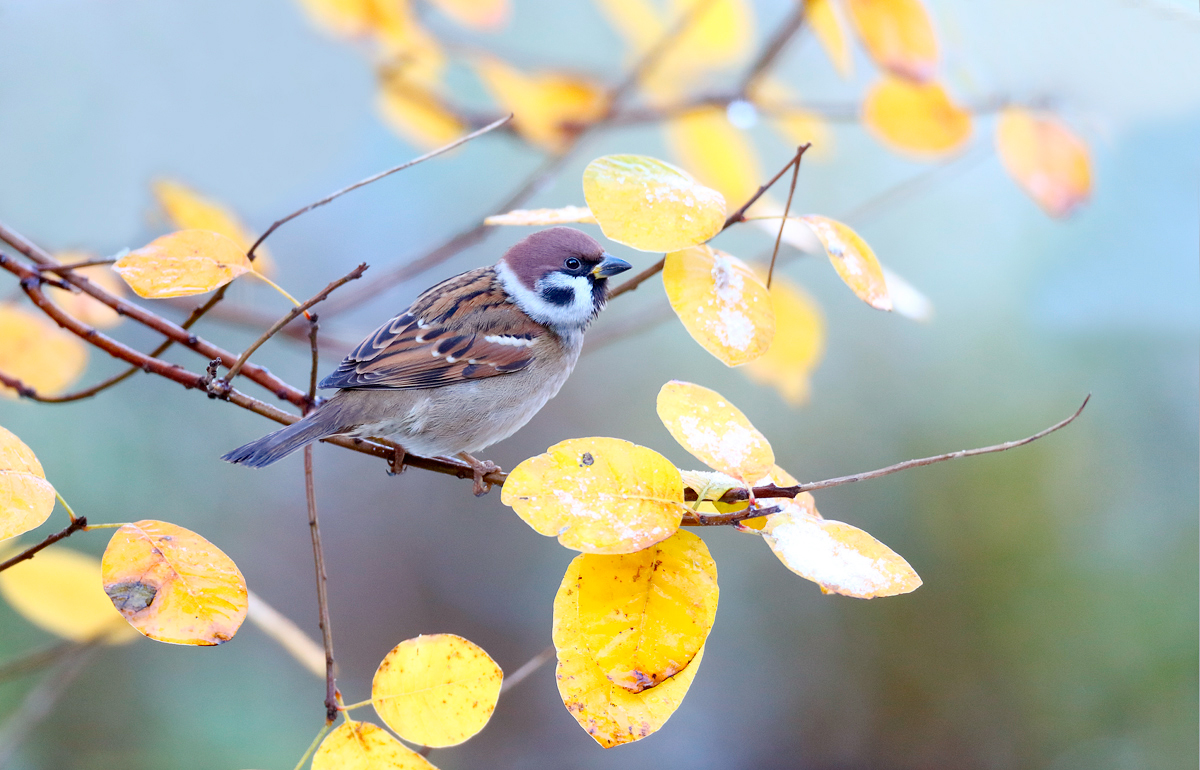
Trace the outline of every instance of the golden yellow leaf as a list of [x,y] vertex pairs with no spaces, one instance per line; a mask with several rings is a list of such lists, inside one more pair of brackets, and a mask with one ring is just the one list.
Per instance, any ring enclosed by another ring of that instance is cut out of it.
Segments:
[[[769,126],[795,147],[808,143],[812,145],[804,156],[805,162],[812,160],[827,160],[835,154],[835,136],[828,122],[818,114],[804,109],[796,92],[775,78],[764,78],[754,86],[751,96],[753,103],[759,106],[768,117]],[[782,213],[783,205],[764,206],[760,203],[751,209],[758,212],[766,208],[777,208]]]
[[36,528],[46,521],[55,507],[56,497],[55,489],[46,479],[41,465],[32,450],[14,434],[0,426],[0,541],[10,538]]
[[607,238],[642,251],[668,252],[702,243],[720,232],[726,216],[725,200],[720,193],[704,186],[678,167],[647,156],[633,155],[610,155],[593,160],[586,168],[583,177],[583,189],[586,202]]
[[168,298],[206,293],[222,286],[252,269],[251,264],[243,250],[228,237],[211,231],[194,229],[178,231],[161,237],[140,249],[128,253],[114,264],[113,268],[140,297],[147,298]]
[[[0,594],[17,612],[42,629],[69,640],[83,642],[101,638],[107,643],[122,643],[138,637],[116,611],[102,589],[100,561],[94,557],[62,546],[52,546],[0,573]],[[6,553],[2,558],[9,558],[14,553]]]
[[775,321],[767,289],[751,269],[741,260],[704,244],[667,254],[663,272],[663,282],[672,307],[689,333],[698,343],[728,366],[737,366],[758,358],[770,347],[775,331]]
[[484,222],[487,225],[497,226],[501,225],[534,226],[555,225],[573,223],[584,223],[597,224],[588,207],[572,206],[558,208],[549,208],[528,210],[520,209],[487,217]]
[[837,70],[844,77],[849,77],[853,72],[853,58],[847,39],[845,23],[839,3],[835,0],[805,0],[805,20],[809,24],[822,47]]
[[[85,370],[88,356],[88,348],[78,337],[60,327],[43,315],[9,303],[0,303],[0,371],[17,378],[40,394],[50,396],[60,394],[79,378]],[[0,385],[0,395],[12,398],[18,397],[16,390]]]
[[437,770],[424,757],[405,746],[380,727],[370,723],[348,720],[332,731],[322,742],[313,756],[311,770]]
[[937,83],[915,83],[894,77],[886,76],[870,89],[863,104],[863,121],[868,130],[885,144],[903,153],[923,159],[940,157],[960,149],[968,140],[972,132],[972,121],[970,113],[953,103],[942,86]]
[[384,55],[402,63],[406,76],[425,85],[434,84],[445,65],[445,56],[436,40],[417,22],[409,0],[299,0],[315,24],[337,36],[347,38],[368,38],[379,44]]
[[576,720],[601,746],[608,748],[641,739],[661,728],[678,707],[689,689],[703,657],[703,646],[684,669],[658,686],[634,693],[610,681],[595,661],[584,639],[579,614],[579,594],[577,587],[585,554],[573,559],[555,597],[553,615],[553,639],[558,659],[556,674],[559,692],[567,709]]
[[678,470],[664,457],[650,449],[614,438],[583,438],[561,442],[549,448],[546,453],[525,460],[510,472],[502,490],[502,502],[510,507],[537,532],[546,536],[557,536],[562,546],[587,553],[629,553],[646,548],[671,536],[678,529],[684,512],[682,480]]
[[689,112],[666,123],[664,127],[667,142],[680,164],[704,184],[720,192],[726,201],[745,202],[756,192],[763,179],[757,153],[743,132],[729,123],[724,109],[717,107],[703,107]]
[[918,81],[927,81],[935,75],[939,58],[937,38],[927,11],[919,0],[845,0],[850,17],[866,50],[878,66],[896,75]]
[[807,512],[804,507],[816,511],[810,494],[804,493],[798,497],[791,508],[769,516],[762,530],[764,538],[777,557],[793,572],[820,585],[824,593],[836,593],[865,599],[909,593],[921,585],[921,579],[904,559],[864,531],[845,523],[824,519]]
[[379,23],[379,8],[382,4],[374,0],[298,0],[314,24],[340,37],[357,37],[369,34]]
[[816,302],[797,285],[776,274],[770,289],[770,299],[774,314],[776,330],[772,343],[764,354],[747,364],[744,371],[753,381],[773,386],[788,404],[797,406],[806,402],[809,394],[811,373],[816,367],[824,353],[825,333],[824,319]]
[[640,55],[660,40],[666,30],[666,23],[660,10],[650,0],[597,0],[596,5],[611,25],[627,42],[635,55]]
[[703,645],[715,620],[719,592],[716,566],[701,538],[682,530],[666,540],[635,553],[620,555],[582,555],[578,571],[578,615],[580,638],[592,653],[593,659],[609,680],[634,694],[656,686],[683,670]]
[[817,215],[807,215],[799,218],[809,226],[823,246],[840,278],[862,300],[876,309],[890,311],[892,307],[887,284],[880,265],[869,245],[850,227],[833,219]]
[[655,91],[655,83],[688,83],[698,79],[699,75],[740,63],[750,51],[754,41],[754,21],[752,8],[748,0],[672,0],[668,3],[667,24],[673,24],[682,19],[701,3],[706,2],[708,6],[692,17],[691,21],[673,44],[665,50],[660,61],[647,72],[648,87]]
[[431,149],[447,144],[460,136],[465,129],[463,123],[431,96],[429,91],[401,77],[392,76],[381,79],[378,100],[378,108],[385,123],[402,138],[414,145],[422,148]]
[[501,669],[483,649],[462,637],[451,634],[421,635],[402,642],[390,651],[379,665],[372,682],[372,703],[380,718],[403,739],[426,746],[441,747],[461,744],[484,728],[491,717],[498,699],[503,677]]
[[477,60],[476,69],[485,86],[502,107],[514,114],[514,126],[521,135],[532,143],[552,152],[559,152],[567,147],[574,133],[563,124],[587,124],[603,116],[607,109],[607,98],[605,90],[589,80],[553,73],[527,75],[499,59],[488,57]]
[[[85,324],[100,329],[111,328],[119,324],[123,317],[110,307],[82,291],[74,292],[50,286],[46,288],[46,295],[68,314]],[[124,284],[105,264],[75,269],[74,273],[88,280],[111,294],[122,296],[124,292]],[[55,257],[61,264],[69,264],[94,259],[96,255],[75,251],[58,252]]]
[[[159,203],[173,224],[181,230],[195,229],[212,231],[225,236],[231,240],[244,252],[248,252],[255,240],[230,208],[209,198],[174,180],[163,179],[153,182],[153,191]],[[260,246],[256,251],[252,266],[256,271],[269,276],[274,273],[274,263],[266,246]]]
[[476,29],[485,30],[494,30],[506,25],[511,15],[510,0],[431,0],[433,5],[459,24]]
[[1052,115],[1035,113],[1023,108],[1006,108],[1000,115],[996,133],[997,151],[1006,170],[1028,195],[1050,216],[1061,218],[1068,216],[1089,198],[1092,184],[1088,146],[1064,124]]
[[657,398],[656,408],[661,421],[680,445],[698,459],[713,468],[746,483],[750,483],[766,474],[774,464],[773,450],[766,439],[739,410],[715,391],[690,383],[674,380],[662,386]]
[[115,532],[106,549],[102,561],[104,591],[129,624],[145,636],[165,643],[194,645],[218,645],[232,638],[247,616],[248,600],[245,580],[232,560],[213,544],[193,532],[166,522],[143,520],[122,526]]

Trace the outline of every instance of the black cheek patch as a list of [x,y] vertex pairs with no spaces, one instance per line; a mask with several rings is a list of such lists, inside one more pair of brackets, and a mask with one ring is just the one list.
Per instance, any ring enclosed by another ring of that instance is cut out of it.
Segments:
[[545,288],[540,292],[542,299],[551,304],[558,306],[566,306],[571,304],[574,300],[574,290],[568,287],[562,287],[552,286]]

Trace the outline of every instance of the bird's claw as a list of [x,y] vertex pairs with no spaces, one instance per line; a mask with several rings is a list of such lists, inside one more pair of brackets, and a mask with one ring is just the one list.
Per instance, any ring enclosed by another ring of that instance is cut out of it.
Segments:
[[405,461],[407,453],[403,447],[397,445],[394,449],[392,457],[388,461],[388,475],[393,476],[401,474],[406,469]]
[[494,471],[499,471],[500,467],[491,461],[485,460],[481,461],[464,452],[457,455],[471,466],[474,485],[473,490],[476,497],[484,496],[490,491],[492,484],[483,478]]

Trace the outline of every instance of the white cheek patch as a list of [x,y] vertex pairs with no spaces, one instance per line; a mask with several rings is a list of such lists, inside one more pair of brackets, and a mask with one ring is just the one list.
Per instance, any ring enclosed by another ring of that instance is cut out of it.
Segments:
[[542,291],[549,289],[566,289],[572,292],[570,302],[563,304],[550,303],[537,291],[533,291],[524,286],[507,265],[502,260],[497,266],[498,273],[507,292],[522,310],[535,320],[548,326],[565,330],[579,330],[587,326],[594,316],[596,310],[592,295],[592,285],[586,276],[572,276],[561,273],[552,273],[539,281],[538,288]]

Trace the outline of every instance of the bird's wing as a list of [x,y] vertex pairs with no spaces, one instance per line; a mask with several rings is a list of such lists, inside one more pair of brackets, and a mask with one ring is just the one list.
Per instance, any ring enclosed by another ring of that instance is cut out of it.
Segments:
[[390,320],[369,336],[339,365],[338,369],[320,383],[321,388],[435,388],[458,382],[506,374],[526,368],[532,361],[532,347],[548,330],[511,305],[492,268],[481,268],[454,277],[424,292],[405,313]]

